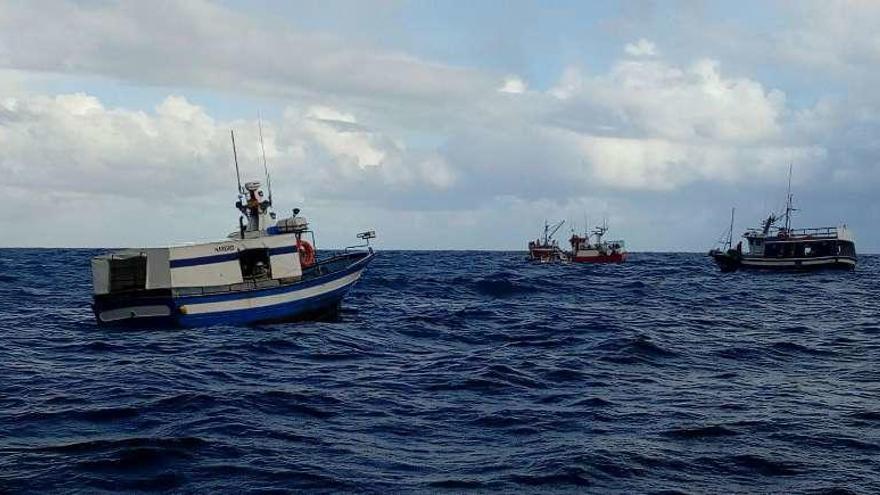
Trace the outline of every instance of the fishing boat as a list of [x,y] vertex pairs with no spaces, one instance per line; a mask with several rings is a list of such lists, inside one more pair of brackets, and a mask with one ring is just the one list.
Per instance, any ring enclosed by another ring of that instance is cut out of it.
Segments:
[[713,249],[708,253],[723,272],[731,272],[743,269],[753,269],[783,271],[801,271],[825,269],[854,269],[858,262],[854,238],[847,226],[792,229],[793,197],[791,190],[791,176],[789,176],[789,188],[784,213],[780,215],[772,214],[765,219],[761,228],[747,230],[742,236],[747,242],[748,250],[744,252],[742,241],[733,247],[733,237],[735,210],[731,212],[731,224],[722,247]]
[[624,240],[617,240],[607,241],[603,239],[608,230],[607,222],[603,222],[603,225],[596,227],[591,233],[585,232],[583,236],[573,234],[569,241],[571,246],[571,250],[569,257],[572,262],[585,263],[621,263],[626,260],[627,254]]
[[545,263],[568,261],[568,255],[559,246],[557,240],[552,238],[564,223],[564,219],[552,225],[545,220],[545,222],[542,236],[535,240],[528,243],[529,256],[529,260]]
[[260,181],[247,182],[242,188],[233,133],[233,152],[238,180],[238,200],[235,205],[241,214],[238,228],[221,241],[160,248],[126,249],[95,257],[91,261],[94,291],[92,308],[99,325],[136,325],[192,327],[221,324],[243,325],[264,322],[287,321],[330,316],[338,311],[343,299],[356,283],[375,256],[370,244],[376,233],[369,231],[358,234],[361,243],[325,257],[318,255],[313,231],[299,209],[293,209],[291,216],[276,220],[267,165],[263,154],[268,196],[265,200]]

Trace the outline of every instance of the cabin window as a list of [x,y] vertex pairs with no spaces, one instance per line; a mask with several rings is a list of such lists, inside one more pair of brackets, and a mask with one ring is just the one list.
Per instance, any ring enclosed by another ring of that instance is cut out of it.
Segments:
[[134,256],[123,258],[113,258],[109,260],[110,288],[110,292],[116,292],[136,290],[142,290],[146,288],[146,277],[147,259],[143,256]]
[[246,280],[254,280],[271,278],[269,250],[266,248],[250,249],[239,252],[239,258],[242,274],[242,278]]
[[838,255],[854,257],[856,256],[855,248],[853,243],[848,241],[839,241],[837,244],[837,248],[836,250]]

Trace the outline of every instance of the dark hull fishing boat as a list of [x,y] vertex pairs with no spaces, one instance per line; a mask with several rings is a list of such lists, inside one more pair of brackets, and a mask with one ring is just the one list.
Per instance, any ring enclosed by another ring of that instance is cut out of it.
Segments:
[[[761,229],[750,229],[742,235],[748,244],[748,251],[744,253],[742,242],[732,247],[734,218],[732,213],[730,226],[724,248],[713,249],[708,253],[723,272],[731,272],[743,269],[777,271],[806,271],[826,269],[854,269],[858,262],[854,239],[847,226],[795,229],[791,228],[792,204],[792,197],[789,178],[789,190],[785,211],[781,216],[771,215],[765,220]],[[785,221],[782,225],[776,226],[779,220]]]

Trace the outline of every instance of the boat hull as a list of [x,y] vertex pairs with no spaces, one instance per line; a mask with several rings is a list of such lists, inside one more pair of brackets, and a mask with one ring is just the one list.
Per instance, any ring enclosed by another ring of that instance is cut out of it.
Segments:
[[713,255],[714,260],[723,272],[730,272],[738,270],[783,271],[808,271],[831,270],[854,270],[857,264],[857,258],[846,256],[836,256],[801,258],[768,258],[748,256],[734,256],[730,254],[725,253]]
[[268,322],[309,319],[332,315],[337,311],[343,299],[360,278],[364,270],[374,257],[374,253],[355,253],[332,259],[320,264],[316,268],[333,264],[340,265],[339,269],[286,284],[267,288],[218,293],[196,294],[176,294],[170,291],[145,291],[141,294],[96,297],[93,309],[99,325],[128,326],[162,326],[195,327],[218,325],[244,325]]
[[544,262],[562,261],[566,256],[560,249],[555,247],[551,248],[542,248],[531,248],[529,251],[529,259],[533,261]]
[[590,254],[584,255],[576,253],[571,257],[571,262],[582,263],[624,263],[627,257],[627,253],[623,252],[622,253],[602,254]]

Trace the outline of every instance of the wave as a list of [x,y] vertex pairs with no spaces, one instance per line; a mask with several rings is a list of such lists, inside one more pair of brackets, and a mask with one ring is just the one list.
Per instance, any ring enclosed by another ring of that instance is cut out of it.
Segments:
[[342,405],[341,401],[326,394],[295,392],[283,390],[266,390],[245,394],[242,398],[248,405],[263,413],[281,415],[298,415],[321,419],[326,419],[337,415]]
[[803,471],[798,464],[790,461],[771,459],[756,455],[750,454],[740,454],[711,459],[701,459],[700,463],[730,474],[756,474],[764,476],[791,476],[799,474]]
[[880,258],[867,256],[856,272],[821,275],[720,274],[704,255],[639,253],[622,266],[534,265],[520,253],[383,252],[347,297],[339,320],[241,328],[226,326],[180,330],[117,331],[96,327],[90,316],[89,250],[1,251],[2,267],[0,298],[0,491],[29,493],[139,491],[182,493],[307,491],[322,492],[569,492],[662,493],[728,491],[751,493],[774,487],[813,487],[815,493],[862,493],[880,485],[880,474],[866,462],[880,452],[876,436],[880,412],[869,399],[875,396]]
[[475,291],[483,295],[495,298],[504,298],[534,292],[535,288],[527,284],[505,278],[489,278],[485,279],[479,279],[471,283]]
[[591,486],[595,483],[584,470],[577,468],[570,468],[557,473],[547,474],[513,474],[508,478],[516,484],[534,487],[553,487],[574,486],[583,488]]
[[430,481],[427,485],[432,488],[446,489],[451,490],[471,490],[484,488],[488,487],[484,483],[475,480],[459,479],[443,479],[445,480]]
[[720,425],[714,425],[710,426],[682,428],[667,430],[661,434],[670,437],[684,439],[697,439],[723,437],[735,436],[739,434],[735,431]]

